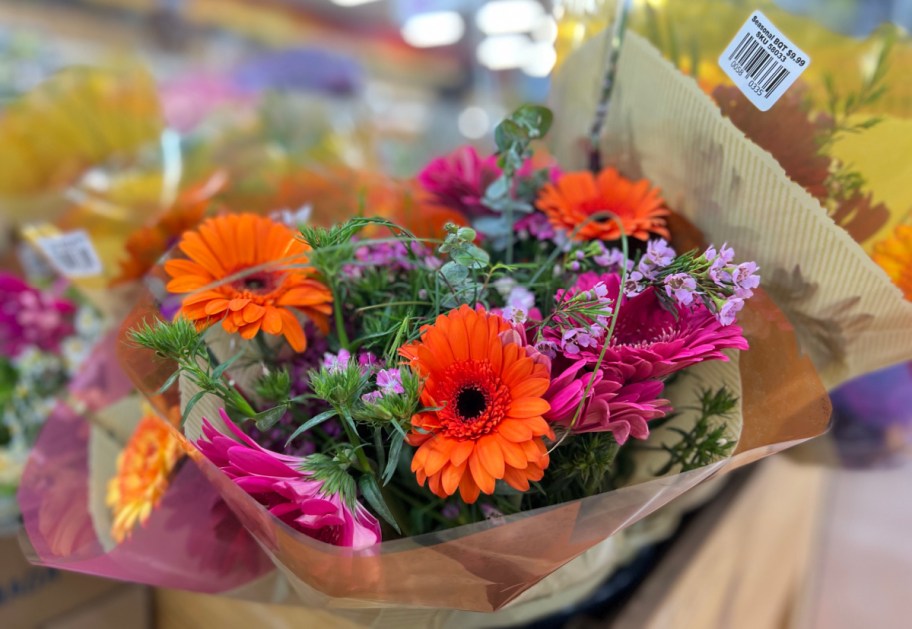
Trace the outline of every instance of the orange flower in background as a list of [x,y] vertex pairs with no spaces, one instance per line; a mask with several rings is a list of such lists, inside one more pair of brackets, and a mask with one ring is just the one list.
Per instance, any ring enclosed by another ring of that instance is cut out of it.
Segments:
[[190,293],[182,302],[181,313],[201,329],[220,320],[227,333],[239,333],[244,339],[251,339],[261,330],[270,335],[283,335],[294,350],[300,353],[306,349],[307,341],[296,311],[306,315],[323,331],[328,331],[328,318],[332,311],[332,294],[325,285],[309,277],[311,270],[302,267],[307,261],[307,246],[284,224],[253,214],[235,214],[207,219],[197,230],[185,233],[179,246],[189,259],[170,259],[165,264],[165,270],[172,278],[167,287],[168,291],[178,294]]
[[[630,237],[646,241],[651,233],[669,239],[664,216],[669,215],[658,189],[651,187],[648,180],[633,181],[622,177],[615,168],[605,168],[597,176],[587,171],[566,173],[560,176],[557,182],[545,184],[539,194],[537,205],[547,216],[554,227],[571,233],[596,213],[608,211],[616,215],[623,225],[625,234]],[[582,226],[576,236],[577,240],[617,240],[622,233],[616,222],[608,217],[594,219]]]
[[893,281],[903,292],[907,300],[912,300],[912,226],[900,225],[895,229],[892,237],[877,244],[874,249],[873,256],[874,261],[886,271]]
[[512,329],[502,317],[464,306],[438,317],[434,324],[425,327],[419,340],[401,349],[400,354],[409,360],[411,369],[425,379],[420,401],[424,406],[442,410],[419,413],[412,418],[413,429],[408,438],[409,445],[418,446],[410,466],[422,486],[426,480],[432,492],[442,498],[452,495],[458,490],[465,503],[475,503],[480,493],[493,494],[496,480],[503,480],[517,490],[528,491],[530,481],[540,480],[550,460],[542,437],[555,438],[543,416],[551,407],[543,397],[550,384],[548,367],[527,357],[526,348],[504,334]]
[[113,512],[112,537],[119,543],[127,539],[137,523],[144,525],[167,491],[171,474],[184,452],[180,443],[166,423],[154,415],[149,408],[118,458],[116,476],[109,481],[106,502]]
[[175,243],[184,232],[194,228],[199,224],[214,196],[225,188],[227,181],[226,175],[218,171],[210,178],[189,188],[181,193],[170,209],[161,215],[153,225],[140,228],[128,237],[125,247],[128,257],[120,261],[121,273],[111,282],[113,286],[140,279],[153,268],[158,261]]

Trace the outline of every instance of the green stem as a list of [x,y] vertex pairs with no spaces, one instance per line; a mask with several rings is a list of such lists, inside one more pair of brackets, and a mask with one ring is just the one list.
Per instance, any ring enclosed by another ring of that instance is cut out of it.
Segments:
[[342,348],[348,350],[350,347],[350,341],[345,330],[342,309],[342,302],[339,298],[337,286],[333,282],[332,287],[332,291],[334,303],[333,307],[336,329],[340,344]]
[[376,476],[375,472],[371,464],[362,447],[357,447],[363,445],[362,441],[351,425],[353,421],[349,415],[341,409],[335,409],[342,418],[341,423],[349,441],[355,449],[355,454],[361,467],[363,472],[371,475]]

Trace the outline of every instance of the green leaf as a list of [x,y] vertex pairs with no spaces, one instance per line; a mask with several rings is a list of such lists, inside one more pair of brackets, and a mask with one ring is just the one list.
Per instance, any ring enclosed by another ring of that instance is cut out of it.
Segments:
[[272,428],[280,420],[287,410],[287,407],[283,404],[258,413],[249,419],[254,421],[258,430],[264,431]]
[[362,495],[375,512],[393,527],[397,533],[402,534],[399,526],[392,514],[384,499],[380,488],[375,477],[371,475],[366,474],[361,476],[359,483],[359,488]]
[[215,369],[213,371],[211,375],[212,379],[216,380],[222,377],[226,370],[243,355],[243,352],[239,352],[220,365]]
[[404,441],[404,437],[395,439],[389,449],[388,458],[385,468],[382,474],[382,481],[384,486],[388,484],[392,479],[398,464]]
[[510,118],[529,130],[528,137],[535,138],[541,138],[547,133],[551,126],[553,121],[553,113],[546,107],[526,104],[518,108]]
[[328,410],[312,418],[296,429],[288,439],[286,442],[286,446],[292,442],[299,435],[332,418],[337,414],[335,410]]
[[181,373],[181,369],[178,369],[170,376],[162,386],[158,389],[157,394],[160,395],[166,392],[177,380]]
[[191,411],[195,406],[208,392],[204,390],[196,393],[188,402],[184,410],[182,417],[182,423],[186,421],[189,416]]
[[465,266],[453,261],[445,263],[440,269],[440,272],[449,284],[456,287],[468,278],[468,270]]
[[515,142],[523,142],[528,139],[524,130],[515,122],[511,119],[507,118],[498,125],[495,130],[495,142],[499,152],[507,152]]
[[486,267],[490,262],[490,257],[488,253],[473,244],[469,244],[462,250],[453,252],[452,257],[454,262],[468,268],[478,269]]

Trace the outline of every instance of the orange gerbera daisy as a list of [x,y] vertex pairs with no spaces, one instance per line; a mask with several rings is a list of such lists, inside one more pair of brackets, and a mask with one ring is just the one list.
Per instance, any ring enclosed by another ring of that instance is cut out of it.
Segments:
[[[252,339],[260,330],[273,335],[283,335],[295,351],[301,352],[306,349],[307,341],[296,311],[308,316],[324,332],[328,331],[328,317],[331,313],[332,294],[325,285],[309,277],[311,270],[300,267],[307,262],[306,252],[308,248],[287,226],[267,218],[248,213],[215,217],[207,220],[195,231],[185,233],[179,247],[190,259],[172,259],[165,262],[165,270],[172,278],[166,289],[176,294],[191,293],[182,302],[181,313],[201,329],[221,319],[223,329],[230,333],[238,332],[244,339]],[[281,261],[281,268],[258,268]],[[215,287],[208,287],[222,280],[226,280]]]
[[912,226],[904,225],[898,225],[890,238],[879,243],[875,246],[873,256],[874,261],[885,270],[897,286],[901,289],[908,300],[912,300]]
[[168,489],[170,475],[183,454],[183,449],[178,439],[171,431],[167,424],[152,413],[151,409],[146,409],[146,413],[118,458],[116,476],[109,481],[106,500],[108,506],[112,509],[114,517],[112,536],[119,543],[127,539],[137,523],[144,525]]
[[512,328],[499,316],[465,306],[438,317],[434,324],[425,327],[419,340],[401,349],[400,354],[409,360],[411,369],[425,379],[420,401],[425,407],[441,409],[417,414],[412,419],[413,430],[408,437],[409,445],[418,446],[410,466],[421,486],[427,481],[429,488],[440,497],[451,496],[458,488],[465,503],[475,503],[480,493],[493,494],[496,480],[503,480],[519,491],[528,491],[530,481],[540,480],[550,460],[542,437],[554,438],[553,432],[542,416],[551,407],[543,397],[550,384],[548,367],[528,357],[525,348],[506,333]]
[[[545,183],[539,194],[537,205],[547,216],[554,227],[571,233],[593,215],[607,211],[614,213],[622,223],[627,236],[646,241],[651,233],[669,239],[664,218],[668,213],[658,189],[651,187],[648,180],[633,181],[622,177],[615,168],[605,168],[597,176],[587,171],[566,173],[560,176],[556,183]],[[582,226],[575,237],[580,240],[617,240],[621,233],[616,221],[609,218],[596,218]]]

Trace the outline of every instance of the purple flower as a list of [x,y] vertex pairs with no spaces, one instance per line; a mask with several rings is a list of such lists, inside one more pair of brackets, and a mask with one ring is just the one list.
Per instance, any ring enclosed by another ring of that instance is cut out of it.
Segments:
[[673,261],[675,257],[675,252],[663,238],[650,240],[647,244],[647,250],[639,262],[638,269],[647,279],[654,279],[657,271],[670,265]]
[[382,391],[372,391],[362,395],[361,398],[364,403],[369,404],[374,404],[384,397]]
[[541,212],[536,211],[522,217],[516,221],[514,228],[520,240],[526,240],[531,236],[540,241],[547,240],[553,240],[557,233],[545,214]]
[[629,383],[624,383],[620,374],[610,369],[603,369],[598,372],[589,371],[589,362],[584,359],[567,364],[562,370],[556,364],[554,372],[560,374],[552,380],[545,397],[552,407],[543,417],[550,422],[569,427],[588,387],[592,384],[582,413],[572,428],[575,433],[610,431],[619,444],[625,443],[629,437],[644,439],[649,435],[648,421],[662,417],[669,408],[668,401],[659,397],[663,390],[663,383],[657,380]]
[[[619,371],[627,382],[664,378],[672,373],[705,360],[728,360],[722,350],[732,348],[746,351],[748,344],[737,325],[723,325],[703,303],[695,300],[691,307],[679,309],[676,315],[664,308],[653,286],[637,295],[625,298],[620,305],[616,325],[605,355],[604,363]],[[610,297],[620,293],[620,278],[617,274],[601,275],[586,273],[581,275],[570,294],[590,289],[600,281],[607,285]],[[593,348],[586,348],[575,342],[577,352],[564,352],[566,358],[572,360],[583,359],[591,363],[596,363],[604,340],[600,340]],[[546,339],[557,342],[562,341],[562,333],[549,327],[545,332]],[[739,307],[736,303],[731,303],[726,311]]]
[[402,383],[402,377],[399,369],[381,369],[377,376],[377,385],[384,394],[394,393],[392,394],[401,394],[405,393]]
[[643,292],[646,288],[643,274],[638,271],[632,271],[627,275],[624,287],[624,294],[628,297],[633,297]]
[[739,297],[731,297],[723,304],[716,316],[719,323],[723,326],[730,326],[735,322],[737,313],[742,310],[744,303],[743,299]]
[[759,286],[760,282],[760,277],[757,273],[759,268],[756,262],[751,261],[742,263],[737,266],[732,274],[732,281],[735,287],[735,295],[742,299],[750,298],[753,294],[753,290]]
[[456,520],[459,516],[461,511],[459,504],[455,502],[448,502],[441,508],[441,516],[450,521]]
[[203,437],[196,442],[196,447],[237,485],[289,526],[311,537],[333,545],[362,548],[378,543],[381,539],[380,525],[376,518],[356,501],[351,509],[341,495],[324,491],[324,482],[316,479],[304,469],[306,458],[279,454],[262,448],[240,430],[228,417],[224,410],[220,409],[219,413],[223,422],[234,438],[221,433],[207,420],[203,419]]
[[337,355],[328,352],[324,354],[322,366],[331,372],[339,372],[345,370],[348,366],[351,360],[351,356],[350,352],[341,348]]
[[719,286],[724,286],[731,283],[731,274],[728,267],[734,259],[735,253],[731,247],[728,247],[726,242],[717,253],[712,245],[704,252],[703,256],[706,260],[712,262],[708,274],[711,280]]
[[0,354],[15,357],[30,345],[44,351],[55,352],[59,350],[59,345],[65,338],[74,334],[73,317],[76,310],[74,304],[49,291],[41,291],[31,286],[21,279],[9,273],[0,273]]
[[686,306],[693,303],[693,297],[697,287],[696,280],[687,273],[678,273],[667,276],[664,280],[665,290],[667,295],[674,298],[677,303]]

